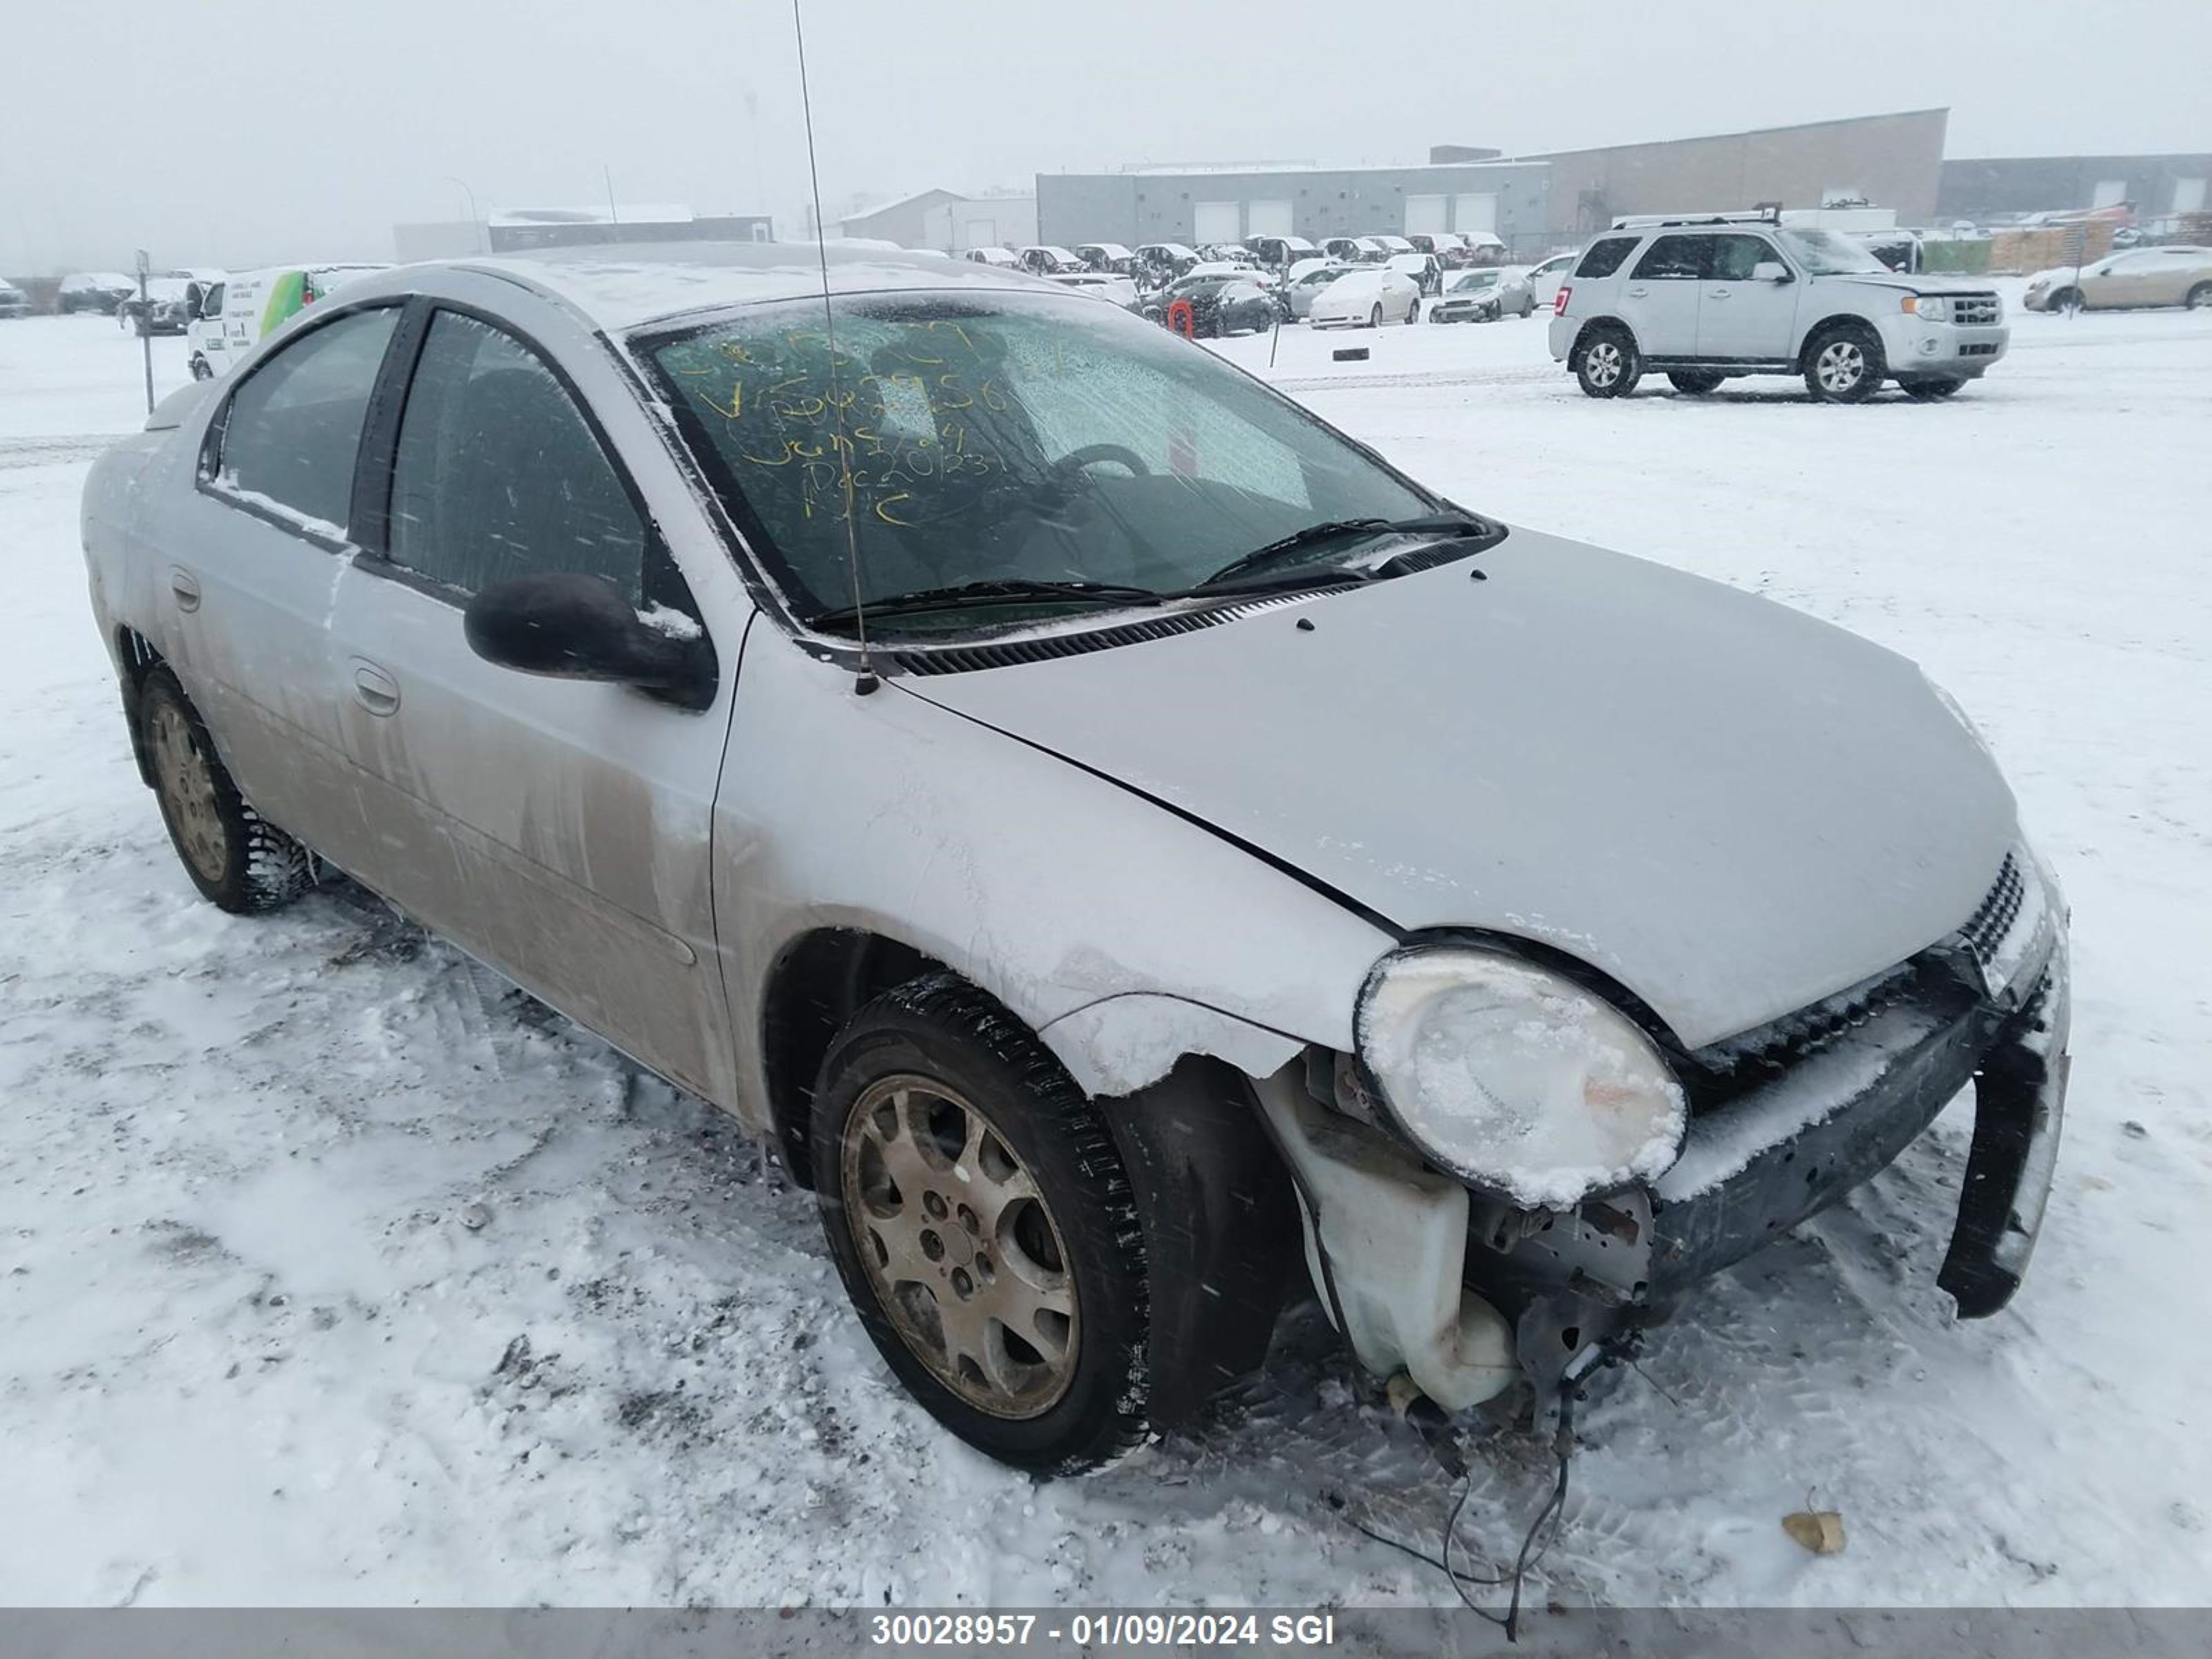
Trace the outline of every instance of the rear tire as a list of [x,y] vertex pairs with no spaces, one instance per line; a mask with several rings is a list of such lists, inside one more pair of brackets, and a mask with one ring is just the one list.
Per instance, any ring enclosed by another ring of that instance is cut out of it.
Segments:
[[1725,377],[1718,373],[1691,371],[1669,371],[1668,380],[1677,391],[1686,395],[1701,396],[1715,391],[1723,382]]
[[304,845],[270,823],[245,801],[222,762],[204,722],[169,669],[160,665],[149,671],[138,695],[139,741],[149,763],[165,826],[186,872],[204,898],[234,914],[259,914],[287,905],[315,884],[316,860]]
[[1619,325],[1605,324],[1595,326],[1583,335],[1573,355],[1572,366],[1582,390],[1589,397],[1603,398],[1626,396],[1633,390],[1643,371],[1640,354],[1631,334]]
[[1034,1473],[1072,1475],[1112,1462],[1148,1432],[1150,1299],[1144,1231],[1121,1155],[1100,1115],[1050,1053],[1000,1004],[950,973],[939,972],[890,990],[852,1018],[825,1056],[811,1107],[810,1140],[817,1197],[829,1244],[863,1327],[908,1391],[948,1429],[993,1458]]
[[1820,328],[1806,347],[1803,360],[1805,384],[1814,400],[1841,403],[1862,403],[1871,398],[1881,385],[1887,372],[1881,341],[1871,328],[1862,323],[1836,323]]

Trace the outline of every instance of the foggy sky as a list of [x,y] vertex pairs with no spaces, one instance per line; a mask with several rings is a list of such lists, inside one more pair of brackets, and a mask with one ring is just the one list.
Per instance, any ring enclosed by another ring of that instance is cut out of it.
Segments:
[[[832,220],[856,204],[928,187],[1028,186],[1036,171],[1104,170],[1143,161],[1419,162],[1437,142],[1534,152],[1948,104],[1951,155],[2143,152],[2212,149],[2203,66],[2212,60],[2212,4],[2204,0],[1452,0],[1395,6],[1360,0],[805,0],[823,193]],[[807,181],[789,0],[14,0],[0,26],[0,273],[123,266],[140,245],[161,264],[250,265],[300,257],[391,258],[393,222],[466,219],[471,190],[480,209],[603,204],[608,168],[618,200],[775,214],[780,234],[798,234]]]

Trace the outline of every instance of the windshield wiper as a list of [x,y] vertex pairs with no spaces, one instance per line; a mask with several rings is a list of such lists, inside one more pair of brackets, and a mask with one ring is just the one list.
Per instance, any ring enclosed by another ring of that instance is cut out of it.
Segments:
[[1313,546],[1351,537],[1370,538],[1390,533],[1459,535],[1488,534],[1490,526],[1468,514],[1455,512],[1434,514],[1394,520],[1376,517],[1330,520],[1314,524],[1243,555],[1201,580],[1190,592],[1209,589],[1284,562]]
[[989,605],[1057,601],[1157,604],[1168,596],[1147,587],[1081,580],[1054,580],[1001,576],[869,599],[860,608],[848,605],[820,611],[809,619],[811,626],[850,624],[860,617],[893,616],[970,605]]

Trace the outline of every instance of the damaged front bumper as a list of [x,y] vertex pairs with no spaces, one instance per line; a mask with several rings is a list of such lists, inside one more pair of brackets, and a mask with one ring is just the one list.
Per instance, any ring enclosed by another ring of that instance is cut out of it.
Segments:
[[1693,1120],[1680,1160],[1656,1182],[1542,1218],[1477,1203],[1471,1216],[1467,1278],[1515,1322],[1516,1356],[1543,1397],[1583,1348],[1626,1329],[1661,1321],[1692,1288],[1826,1207],[1893,1161],[1968,1085],[1975,1091],[1975,1126],[1952,1238],[1936,1279],[1966,1318],[1985,1317],[2002,1309],[2020,1286],[2041,1223],[2053,1175],[2067,1083],[2069,997],[2066,937],[2055,909],[2008,985],[1994,991],[1970,981],[1971,963],[1939,957],[1911,965],[1886,1005],[1854,1014],[1844,1030],[1778,1075]]
[[1774,1026],[1685,1058],[1695,1109],[1679,1158],[1662,1176],[1557,1211],[1526,1208],[1466,1191],[1377,1129],[1319,1105],[1319,1091],[1284,1073],[1261,1089],[1261,1103],[1297,1178],[1315,1286],[1364,1365],[1385,1376],[1400,1370],[1449,1410],[1488,1396],[1522,1375],[1544,1404],[1593,1346],[1664,1318],[1696,1285],[1821,1210],[1887,1165],[1970,1084],[1975,1093],[1976,1123],[1951,1242],[1936,1279],[1966,1317],[1985,1317],[2005,1307],[2023,1279],[2051,1183],[2067,1080],[2069,999],[2064,910],[2049,872],[2023,846],[1966,929],[1922,957]]

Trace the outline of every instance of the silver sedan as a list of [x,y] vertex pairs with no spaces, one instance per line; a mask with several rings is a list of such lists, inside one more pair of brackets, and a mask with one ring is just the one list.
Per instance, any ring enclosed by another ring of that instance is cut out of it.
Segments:
[[1304,1278],[1362,1365],[1457,1412],[1528,1378],[1545,1403],[1710,1275],[1864,1180],[1970,1086],[1980,1115],[1943,1284],[1969,1316],[2001,1308],[2021,1280],[2050,1180],[2066,1066],[2065,912],[1980,738],[1908,661],[1765,599],[1461,508],[1214,355],[1111,307],[969,262],[805,254],[690,245],[662,258],[617,248],[408,268],[368,277],[283,324],[224,380],[181,392],[93,467],[82,510],[93,612],[117,670],[131,740],[190,883],[227,911],[270,912],[343,872],[665,1078],[732,1112],[813,1190],[845,1291],[890,1370],[950,1429],[1010,1464],[1056,1473],[1104,1463],[1259,1364],[1289,1285]]

